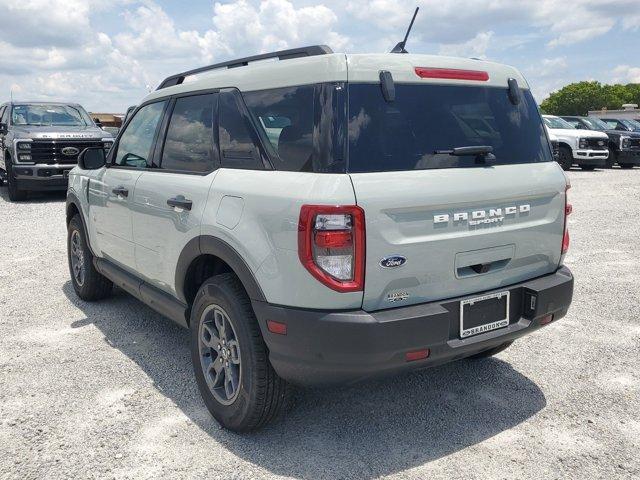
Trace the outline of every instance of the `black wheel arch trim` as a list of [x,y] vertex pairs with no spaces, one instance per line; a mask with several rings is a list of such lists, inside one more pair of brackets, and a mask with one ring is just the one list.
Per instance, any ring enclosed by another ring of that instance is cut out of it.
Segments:
[[66,206],[65,210],[67,227],[68,227],[69,223],[73,217],[69,215],[69,210],[72,205],[76,208],[79,214],[82,224],[84,230],[85,238],[86,243],[93,256],[96,257],[96,254],[91,245],[89,241],[88,231],[83,210],[79,198],[75,194],[71,192],[67,192]]
[[183,249],[179,257],[176,268],[175,279],[175,289],[180,301],[187,302],[185,291],[185,282],[187,273],[190,266],[195,259],[201,255],[212,255],[218,257],[228,265],[238,277],[243,285],[250,299],[256,301],[266,301],[265,297],[253,273],[243,258],[233,247],[223,240],[213,236],[203,235],[194,238],[187,243]]

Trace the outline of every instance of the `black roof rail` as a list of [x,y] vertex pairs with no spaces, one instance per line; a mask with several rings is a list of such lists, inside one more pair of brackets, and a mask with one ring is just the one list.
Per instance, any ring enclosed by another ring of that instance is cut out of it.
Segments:
[[242,58],[198,68],[170,76],[163,80],[157,88],[157,90],[176,85],[182,84],[186,77],[207,71],[224,68],[234,68],[248,65],[251,62],[275,58],[282,60],[311,56],[329,54],[333,53],[332,49],[325,45],[314,45],[312,46],[284,50]]

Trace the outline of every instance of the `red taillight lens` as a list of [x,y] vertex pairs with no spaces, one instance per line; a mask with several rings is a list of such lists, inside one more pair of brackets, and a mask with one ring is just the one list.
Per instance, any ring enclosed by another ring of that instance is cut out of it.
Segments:
[[330,249],[335,248],[346,248],[352,245],[352,236],[351,231],[318,231],[315,235],[315,244],[320,248],[326,248]]
[[285,323],[279,322],[272,320],[267,320],[267,327],[270,332],[276,334],[282,335],[286,335],[287,333],[287,326]]
[[489,77],[488,72],[484,71],[467,70],[459,69],[435,68],[415,67],[415,73],[422,78],[445,79],[467,80],[476,81],[488,81]]
[[564,256],[568,251],[570,243],[570,237],[568,229],[568,216],[572,213],[573,209],[572,205],[568,201],[568,191],[571,187],[570,181],[567,176],[567,183],[565,191],[565,206],[564,213],[565,211],[564,226],[564,232],[563,236],[561,254]]
[[310,273],[323,284],[334,290],[341,292],[362,291],[364,282],[365,238],[364,210],[357,206],[336,206],[304,205],[301,209],[298,228],[298,251],[301,262]]
[[420,350],[409,352],[408,351],[405,355],[405,360],[408,362],[420,360],[428,358],[430,354],[430,350],[428,349],[422,349],[424,350]]

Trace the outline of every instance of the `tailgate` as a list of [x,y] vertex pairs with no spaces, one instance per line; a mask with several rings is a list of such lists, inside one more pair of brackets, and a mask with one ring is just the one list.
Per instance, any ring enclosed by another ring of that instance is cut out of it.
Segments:
[[366,271],[363,310],[371,311],[449,298],[501,287],[553,272],[557,269],[560,259],[564,224],[565,178],[555,161],[530,164],[502,165],[480,168],[437,169],[395,172],[351,173],[357,204],[365,210],[366,232]]

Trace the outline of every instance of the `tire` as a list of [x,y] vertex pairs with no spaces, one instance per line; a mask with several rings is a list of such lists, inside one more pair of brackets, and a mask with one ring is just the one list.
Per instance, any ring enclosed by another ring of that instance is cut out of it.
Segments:
[[192,362],[198,387],[205,404],[211,414],[223,427],[236,432],[244,432],[258,429],[276,418],[288,405],[291,398],[291,387],[275,373],[268,359],[268,352],[249,299],[241,283],[234,273],[225,273],[210,278],[200,287],[193,304],[190,321]]
[[569,170],[573,164],[573,155],[572,150],[568,147],[564,146],[560,146],[559,157],[558,161],[560,165],[565,171]]
[[493,356],[507,349],[513,343],[513,339],[512,341],[508,341],[502,344],[492,348],[488,350],[483,351],[468,357],[470,359],[477,359],[488,358]]
[[595,166],[587,165],[582,165],[581,168],[582,170],[587,171],[594,171],[596,167]]
[[111,294],[113,287],[113,283],[96,270],[93,261],[93,255],[87,244],[83,223],[78,213],[71,220],[68,227],[68,237],[67,242],[68,258],[68,262],[71,279],[74,289],[78,297],[86,301],[95,301],[107,298]]
[[635,166],[633,164],[623,163],[624,164],[619,164],[622,169],[631,169]]
[[617,161],[618,153],[610,149],[609,152],[609,156],[606,160],[605,163],[605,167],[609,169],[613,168]]
[[7,187],[9,199],[13,202],[22,201],[26,199],[27,193],[26,191],[18,189],[17,184],[12,172],[12,168],[11,164],[7,158],[6,163],[7,170],[6,173],[7,183]]

